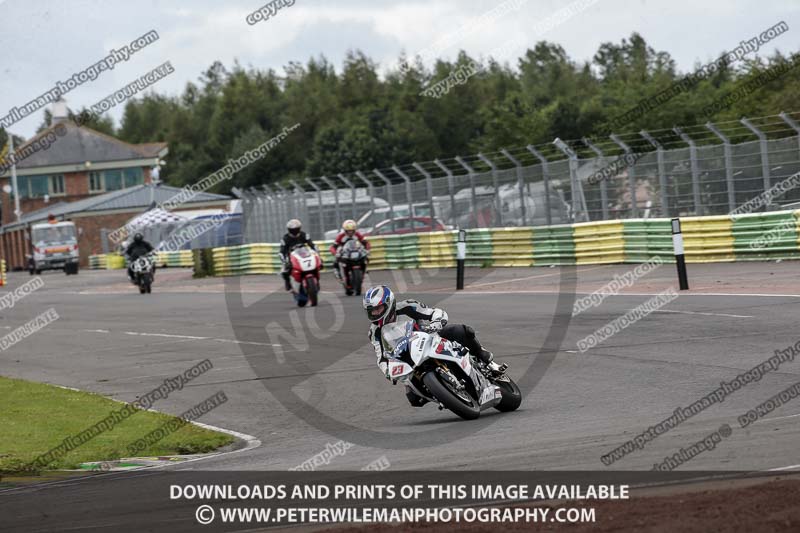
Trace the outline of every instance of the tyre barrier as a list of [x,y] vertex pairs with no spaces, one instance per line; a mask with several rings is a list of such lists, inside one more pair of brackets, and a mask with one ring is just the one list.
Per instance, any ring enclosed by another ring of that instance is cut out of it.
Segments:
[[[657,256],[664,262],[674,262],[670,218],[656,218],[590,222],[555,226],[467,229],[466,267],[520,267],[533,266],[636,263],[646,262]],[[800,210],[738,215],[681,217],[686,263],[704,263],[761,260],[800,259]],[[369,238],[371,245],[370,270],[455,267],[457,231],[384,236]],[[278,273],[281,267],[278,257],[279,244],[260,243],[233,247],[213,248],[204,268],[217,276]],[[317,246],[327,268],[333,259],[327,249],[332,242],[324,241]]]
[[106,269],[106,254],[98,254],[94,255],[90,255],[88,259],[88,268],[93,270],[102,269]]
[[194,267],[192,250],[181,250],[179,251],[161,251],[156,253],[156,265],[159,267]]
[[[168,251],[157,252],[156,257],[156,266],[179,267],[190,268],[194,265],[193,261],[192,250],[182,250],[174,252]],[[108,253],[110,254],[103,254],[91,255],[88,259],[89,269],[120,269],[125,268],[125,258],[118,254]]]

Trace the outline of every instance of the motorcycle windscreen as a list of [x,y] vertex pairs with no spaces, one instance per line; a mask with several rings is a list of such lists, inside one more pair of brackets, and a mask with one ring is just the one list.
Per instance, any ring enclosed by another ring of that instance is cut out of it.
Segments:
[[356,239],[348,239],[344,244],[342,251],[342,256],[354,260],[360,259],[363,255],[363,245]]
[[311,257],[312,253],[310,249],[306,246],[299,246],[294,248],[291,253],[297,257],[301,259],[305,259],[306,258]]
[[316,270],[317,266],[316,254],[308,247],[299,247],[292,251],[292,258],[296,261],[298,269],[304,272]]
[[400,357],[409,346],[410,338],[414,331],[414,324],[413,320],[407,317],[399,317],[395,322],[385,325],[381,329],[381,334],[384,350],[395,357]]

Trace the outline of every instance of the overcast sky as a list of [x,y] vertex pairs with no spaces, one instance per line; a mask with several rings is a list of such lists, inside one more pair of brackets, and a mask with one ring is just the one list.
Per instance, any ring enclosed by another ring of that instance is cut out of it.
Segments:
[[[248,0],[223,1],[91,0],[0,0],[0,49],[4,58],[0,64],[0,117],[53,87],[57,83],[101,60],[111,48],[118,48],[150,30],[157,30],[160,39],[95,80],[80,85],[65,96],[71,109],[91,105],[169,59],[176,71],[153,86],[157,92],[177,95],[216,59],[230,67],[236,58],[242,65],[265,69],[272,68],[282,74],[284,64],[323,54],[339,69],[348,49],[360,49],[385,68],[395,65],[402,50],[412,54],[431,46],[444,36],[455,37],[463,27],[502,2],[485,0],[296,0],[293,6],[282,8],[270,19],[249,26],[244,17],[267,3]],[[800,0],[602,0],[542,34],[535,34],[534,27],[569,2],[550,0],[514,0],[524,5],[489,24],[463,33],[442,55],[453,59],[460,48],[476,56],[486,55],[513,37],[520,37],[530,46],[542,38],[562,45],[573,60],[589,60],[602,42],[618,42],[635,31],[641,33],[653,48],[669,52],[684,73],[783,20],[791,29],[760,50],[759,55],[770,55],[776,48],[787,54],[800,49]],[[42,110],[10,127],[15,134],[30,138],[42,119]],[[122,105],[111,112],[118,125]]]

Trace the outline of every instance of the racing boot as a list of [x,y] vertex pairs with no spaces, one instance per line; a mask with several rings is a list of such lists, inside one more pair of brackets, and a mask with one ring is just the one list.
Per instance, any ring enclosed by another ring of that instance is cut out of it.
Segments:
[[287,291],[291,291],[292,289],[290,281],[289,272],[284,272],[281,274],[284,280],[285,284],[285,290]]
[[507,364],[499,364],[493,361],[493,353],[483,347],[477,338],[473,329],[469,326],[465,326],[466,343],[464,344],[468,351],[484,363],[493,374],[502,374],[507,368]]
[[485,363],[490,371],[494,374],[502,374],[508,368],[507,364],[499,364],[493,361],[493,353],[489,351],[482,347],[480,347],[480,353],[476,355],[481,361]]

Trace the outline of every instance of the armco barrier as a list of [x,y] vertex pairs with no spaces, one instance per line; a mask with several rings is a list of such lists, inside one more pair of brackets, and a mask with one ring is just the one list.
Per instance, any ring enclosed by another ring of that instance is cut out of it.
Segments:
[[[466,265],[472,267],[514,267],[583,264],[641,263],[658,256],[665,262],[674,262],[670,219],[627,219],[621,220],[526,228],[495,228],[467,230]],[[800,259],[800,210],[729,216],[681,217],[686,261],[690,264],[749,260]],[[370,238],[372,249],[369,269],[374,270],[386,269],[450,267],[455,265],[457,231],[384,236]],[[216,275],[267,274],[279,272],[278,244],[265,243],[213,249],[213,269]],[[321,242],[318,246],[327,267],[333,259],[327,250],[331,242]]]
[[[164,251],[156,253],[156,266],[179,267],[193,267],[192,250],[181,250],[183,251],[172,252]],[[99,254],[89,256],[88,260],[90,269],[121,269],[125,267],[125,261],[123,257],[118,254]]]
[[179,251],[161,251],[157,252],[157,258],[156,263],[158,266],[177,267],[193,267],[192,250],[181,250]]
[[124,269],[126,265],[125,264],[125,258],[118,254],[108,253],[110,254],[106,254],[106,269]]
[[106,269],[106,254],[98,254],[96,255],[90,255],[88,259],[88,264],[90,269]]

